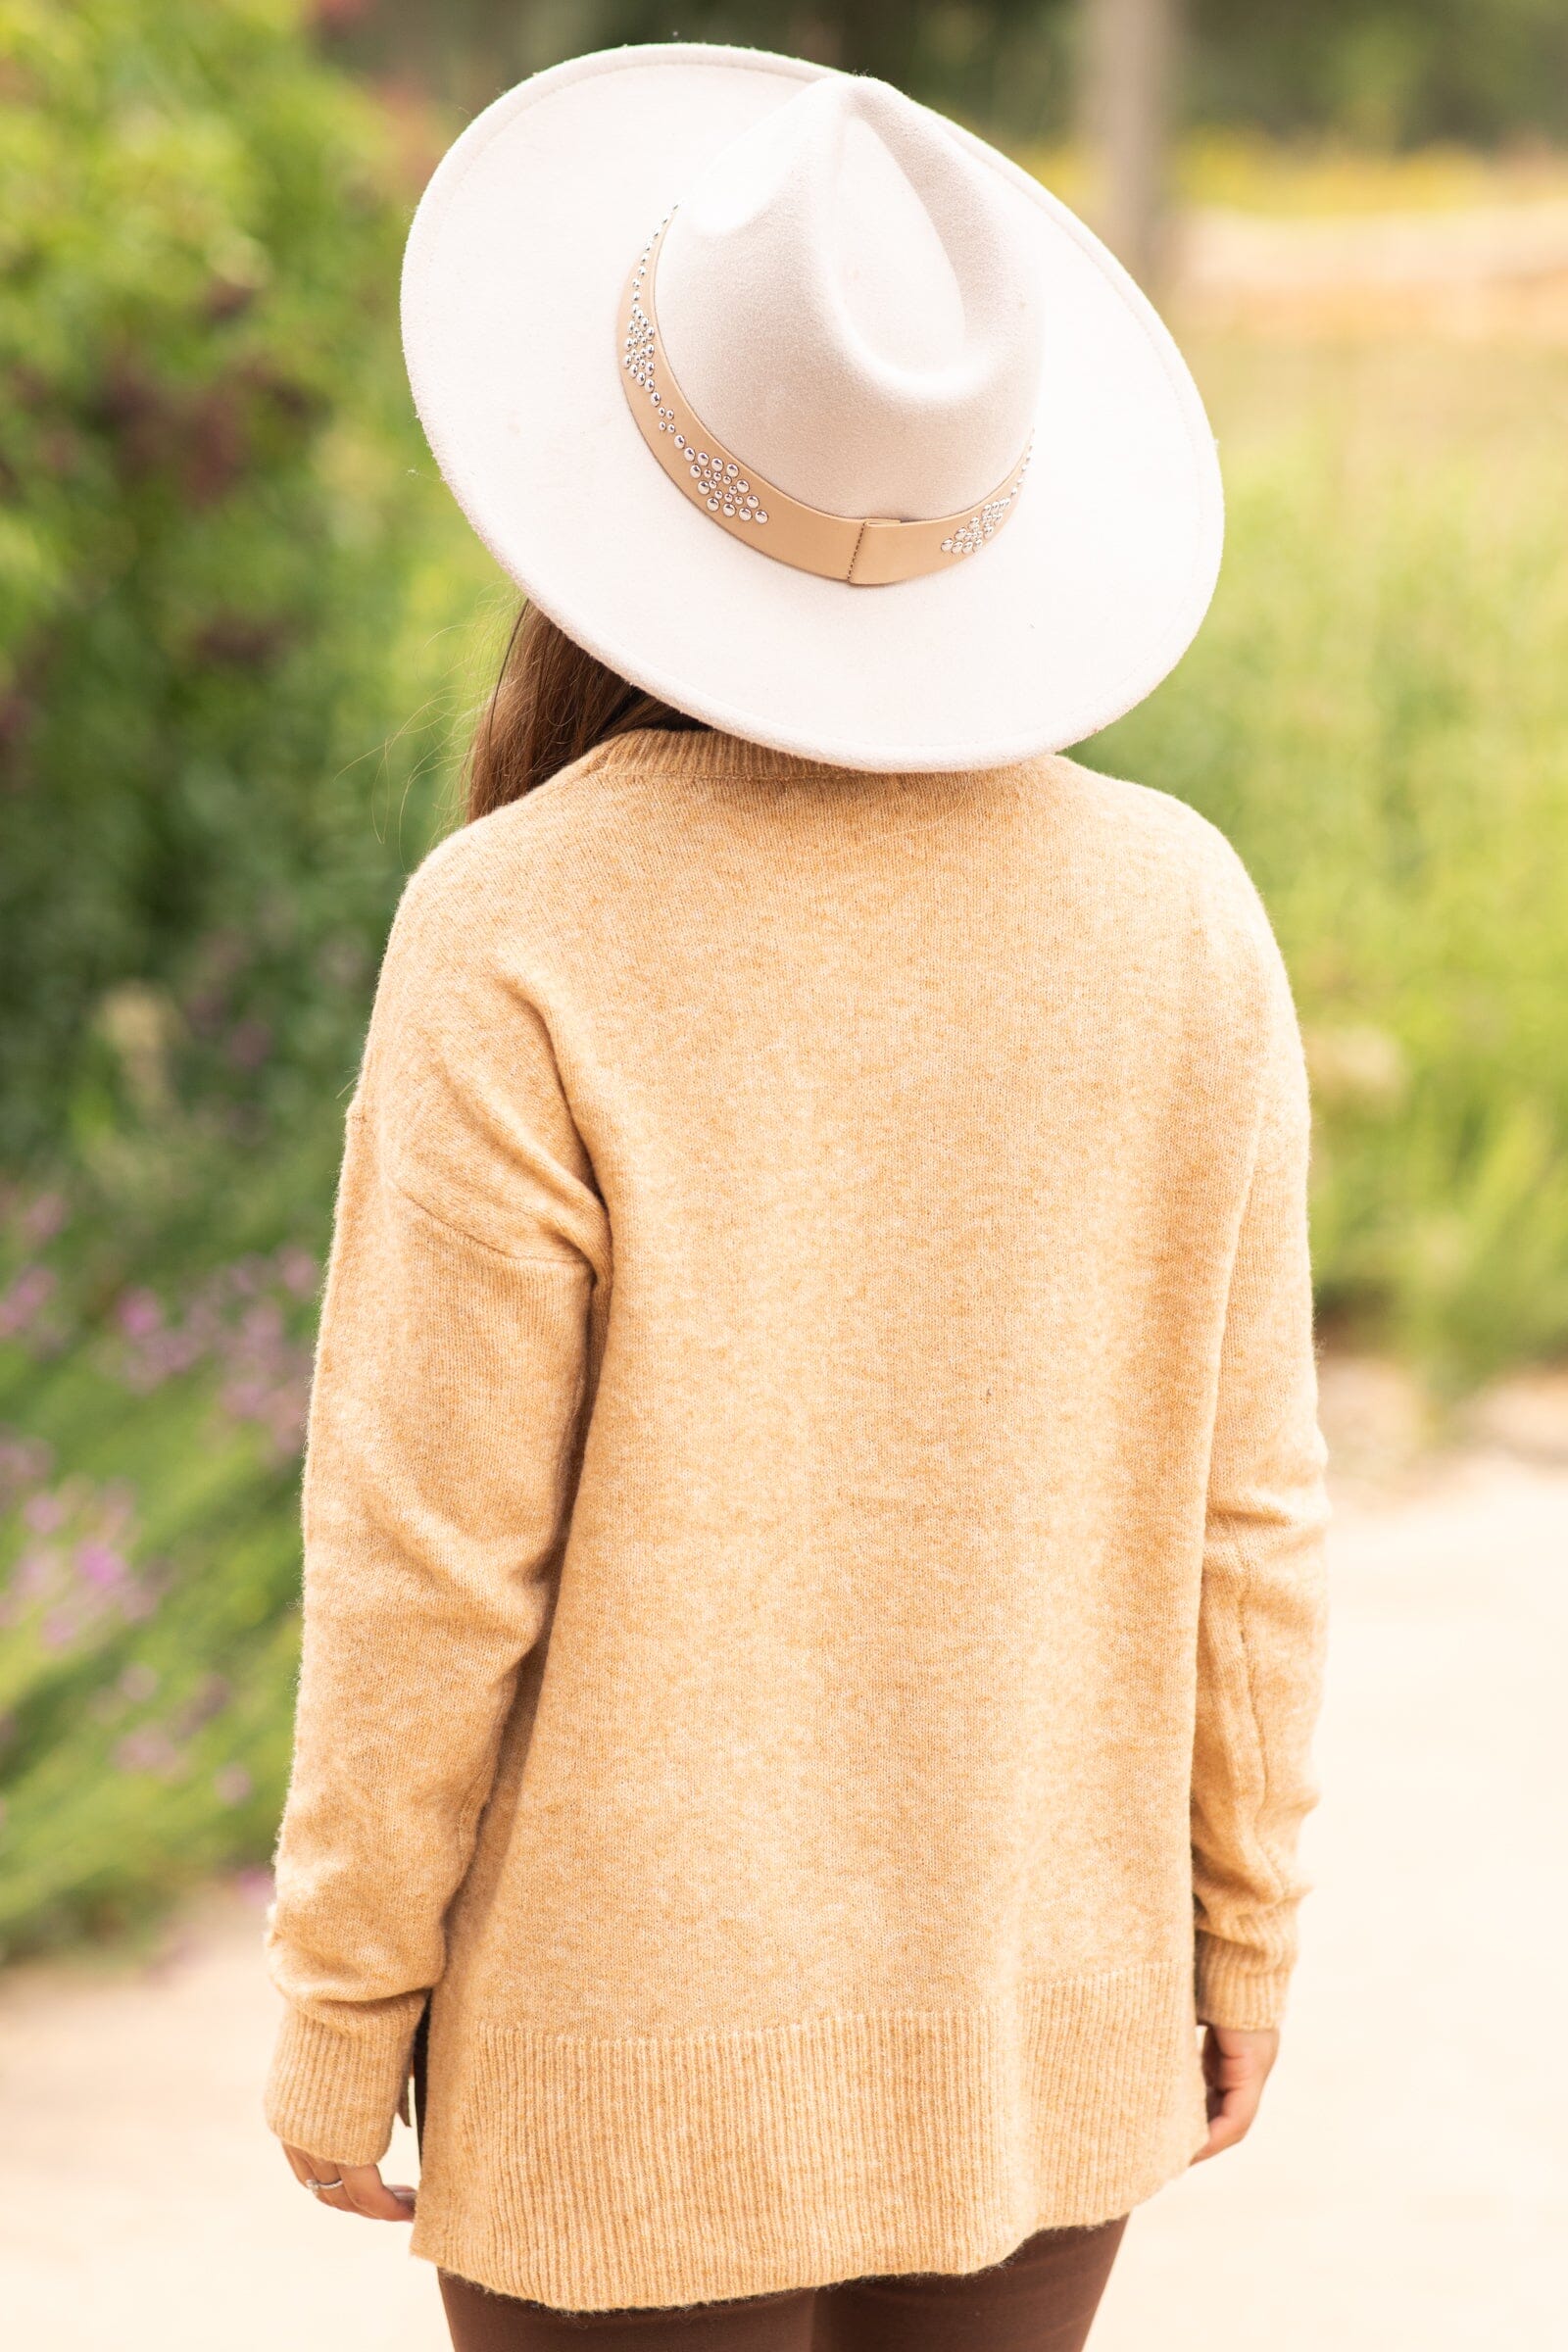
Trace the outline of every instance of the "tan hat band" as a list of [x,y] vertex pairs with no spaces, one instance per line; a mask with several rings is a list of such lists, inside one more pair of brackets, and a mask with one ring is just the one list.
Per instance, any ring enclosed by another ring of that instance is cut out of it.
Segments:
[[837,515],[795,499],[758,473],[703,424],[679,390],[660,341],[654,293],[658,257],[671,212],[642,250],[627,278],[621,314],[625,321],[622,361],[624,389],[643,436],[671,480],[719,526],[786,564],[855,585],[888,584],[932,572],[970,556],[1001,528],[1014,508],[1030,456],[1028,447],[1007,476],[985,499],[945,517],[912,520]]

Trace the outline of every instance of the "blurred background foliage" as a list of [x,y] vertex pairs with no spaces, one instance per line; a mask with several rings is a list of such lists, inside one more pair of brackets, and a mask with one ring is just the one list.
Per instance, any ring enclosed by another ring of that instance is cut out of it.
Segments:
[[297,1596],[296,1487],[315,1300],[346,1100],[388,917],[401,879],[432,837],[457,665],[442,652],[441,627],[482,607],[487,589],[437,499],[402,382],[394,298],[408,201],[385,110],[316,56],[298,10],[274,0],[51,0],[0,7],[0,1503],[6,1508],[0,1620],[0,1940],[65,1934],[234,1852],[266,1853],[284,1767]]
[[[675,13],[654,0],[326,0],[316,12],[329,50],[344,61],[466,108],[557,59],[616,42],[677,38],[735,42],[783,50],[890,78],[928,103],[983,118],[993,135],[1030,140],[1063,133],[1072,120],[1081,19],[1073,0],[690,0]],[[1241,122],[1274,135],[1332,131],[1354,142],[1401,146],[1447,140],[1483,144],[1568,136],[1568,17],[1557,0],[1187,0],[1186,38],[1189,112],[1205,122]]]
[[402,217],[389,195],[385,136],[373,106],[318,66],[276,7],[90,2],[5,10],[7,87],[0,122],[0,716],[9,784],[0,899],[0,1150],[13,1164],[67,1152],[88,1169],[122,1178],[132,1113],[159,1101],[192,1127],[188,1146],[252,1142],[334,1081],[352,1041],[398,851],[366,823],[363,762],[385,731],[418,529],[403,484],[418,453],[400,384],[392,302]]
[[[383,939],[402,879],[454,815],[453,766],[511,615],[512,596],[447,498],[410,414],[396,341],[397,262],[417,187],[463,115],[523,73],[607,40],[680,35],[756,40],[884,73],[1002,140],[1075,202],[1085,173],[1072,107],[1084,15],[1068,5],[695,8],[675,24],[648,6],[481,0],[0,0],[0,1950],[130,1925],[206,1869],[267,1858],[283,1788],[297,1644],[298,1480],[314,1324],[342,1126]],[[1513,310],[1403,316],[1374,270],[1351,304],[1313,314],[1325,223],[1344,219],[1346,270],[1378,246],[1364,214],[1450,213],[1463,236],[1517,197],[1537,226],[1567,203],[1568,19],[1545,0],[1326,1],[1316,11],[1192,0],[1176,184],[1198,230],[1170,300],[1222,441],[1230,508],[1226,570],[1200,642],[1165,688],[1080,756],[1189,798],[1233,837],[1268,898],[1296,981],[1316,1091],[1315,1238],[1324,1329],[1331,1341],[1398,1353],[1450,1395],[1517,1361],[1568,1352],[1568,590],[1559,546],[1567,488],[1568,251],[1531,245]],[[1224,257],[1272,219],[1264,271],[1211,298]]]

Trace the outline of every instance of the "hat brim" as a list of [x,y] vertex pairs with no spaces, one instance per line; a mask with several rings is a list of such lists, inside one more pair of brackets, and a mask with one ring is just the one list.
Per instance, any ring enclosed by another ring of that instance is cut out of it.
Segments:
[[884,770],[982,769],[1087,739],[1148,695],[1188,648],[1213,594],[1222,538],[1222,497],[1214,442],[1192,375],[1158,315],[1104,246],[1056,199],[991,146],[950,125],[1020,205],[1043,275],[1048,343],[1027,490],[1004,530],[958,565],[888,587],[858,588],[791,568],[720,530],[667,479],[639,433],[620,383],[619,301],[628,262],[715,151],[828,69],[743,48],[670,43],[599,51],[540,74],[496,100],[456,142],[433,174],[411,226],[403,276],[403,340],[416,410],[441,471],[478,535],[524,594],[587,650],[636,684],[717,728],[819,761]]

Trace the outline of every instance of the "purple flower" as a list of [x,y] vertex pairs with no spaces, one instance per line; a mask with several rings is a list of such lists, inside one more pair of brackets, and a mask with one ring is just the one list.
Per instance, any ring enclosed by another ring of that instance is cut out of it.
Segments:
[[164,1310],[155,1294],[143,1286],[126,1291],[121,1297],[116,1305],[116,1319],[124,1335],[133,1340],[147,1340],[162,1329],[164,1324]]
[[57,1278],[53,1270],[41,1264],[34,1264],[23,1268],[14,1279],[10,1287],[0,1298],[0,1338],[21,1337],[31,1327],[57,1287]]
[[121,1332],[129,1344],[120,1374],[131,1388],[144,1394],[171,1378],[209,1364],[223,1375],[218,1403],[233,1420],[265,1429],[272,1455],[286,1459],[302,1450],[312,1359],[311,1345],[290,1336],[286,1299],[314,1295],[319,1275],[316,1260],[298,1245],[285,1245],[270,1256],[252,1252],[213,1271],[189,1298],[181,1314],[172,1320],[149,1290],[123,1294],[117,1312]]
[[311,1252],[296,1245],[285,1245],[276,1254],[278,1276],[286,1290],[296,1298],[306,1298],[314,1296],[318,1281],[318,1264]]
[[220,1802],[230,1806],[242,1803],[252,1794],[254,1786],[252,1777],[243,1765],[231,1763],[220,1768],[214,1776],[214,1789]]
[[90,1539],[76,1545],[74,1557],[77,1573],[86,1584],[101,1592],[111,1592],[123,1584],[127,1574],[126,1562],[121,1554],[109,1545],[95,1539]]
[[40,1637],[46,1647],[57,1651],[70,1648],[82,1629],[77,1613],[66,1607],[59,1607],[46,1614],[40,1628]]
[[138,1727],[123,1736],[114,1748],[114,1760],[118,1768],[126,1772],[167,1772],[178,1761],[177,1751],[166,1729],[160,1725],[149,1724]]
[[68,1221],[69,1212],[65,1197],[57,1191],[40,1193],[21,1213],[18,1221],[24,1238],[35,1247],[44,1247],[59,1234]]
[[68,1514],[67,1506],[58,1491],[52,1492],[42,1491],[31,1495],[24,1505],[22,1515],[26,1526],[35,1533],[52,1533],[62,1526]]
[[280,1304],[273,1298],[260,1298],[246,1308],[240,1327],[244,1340],[254,1348],[266,1348],[282,1339],[285,1330]]

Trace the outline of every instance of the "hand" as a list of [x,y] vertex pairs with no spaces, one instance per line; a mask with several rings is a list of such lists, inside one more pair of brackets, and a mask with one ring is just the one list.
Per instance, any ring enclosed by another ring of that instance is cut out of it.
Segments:
[[336,2183],[331,2191],[316,2197],[318,2204],[382,2221],[410,2223],[415,2217],[416,2191],[412,2186],[383,2184],[377,2164],[348,2166],[284,2143],[283,2152],[297,2181],[314,2180]]
[[1192,2161],[1201,2162],[1241,2142],[1255,2120],[1265,2083],[1279,2051],[1279,2029],[1251,2031],[1208,2025],[1205,2030],[1201,2066],[1207,2086],[1208,2140]]

